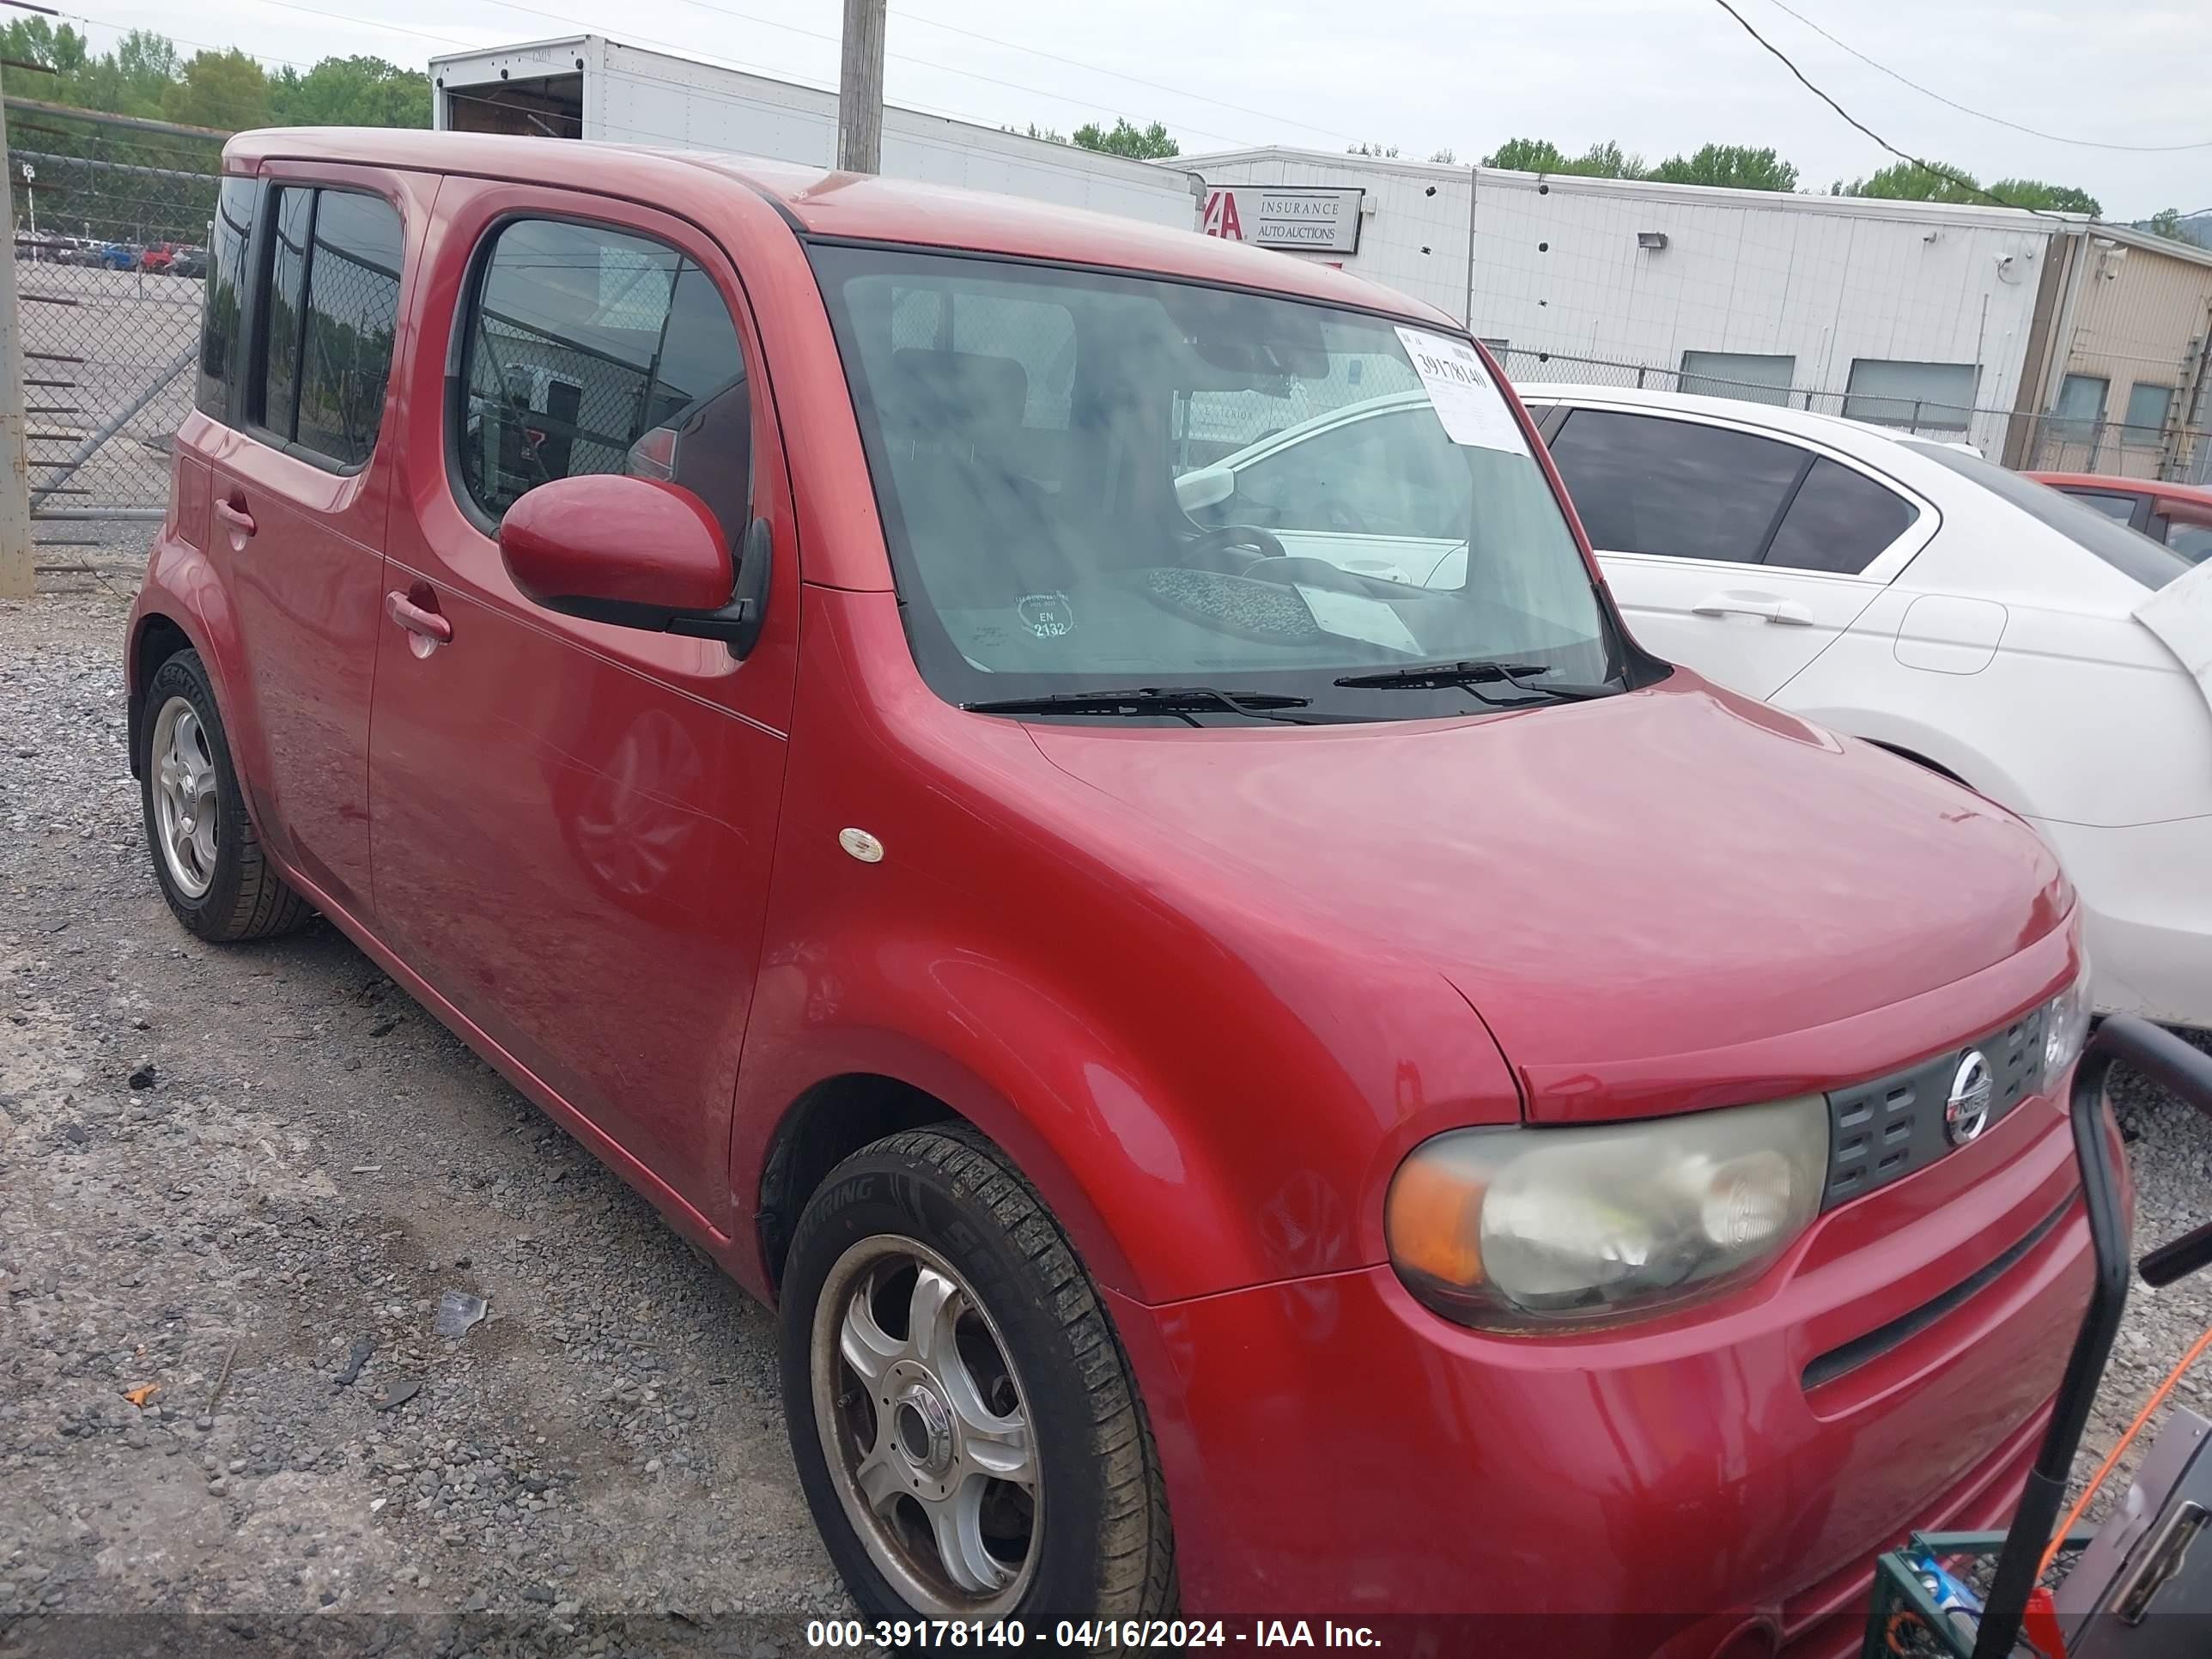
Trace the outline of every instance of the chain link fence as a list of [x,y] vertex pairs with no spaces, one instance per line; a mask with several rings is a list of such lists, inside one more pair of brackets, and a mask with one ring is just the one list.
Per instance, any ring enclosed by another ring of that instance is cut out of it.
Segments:
[[[34,519],[159,519],[167,497],[170,441],[191,404],[221,138],[166,124],[76,114],[9,99],[7,166],[15,216],[14,246],[23,345],[30,495]],[[41,546],[70,545],[61,537],[41,533]]]
[[1757,402],[1863,422],[1936,441],[1969,443],[1984,456],[2020,470],[2115,474],[2149,479],[2203,481],[2212,469],[2212,431],[2175,422],[2156,428],[2057,415],[1970,406],[1929,400],[1731,380],[1674,368],[1508,347],[1496,355],[1509,377],[1525,396],[1538,398],[1545,383],[1645,388]]

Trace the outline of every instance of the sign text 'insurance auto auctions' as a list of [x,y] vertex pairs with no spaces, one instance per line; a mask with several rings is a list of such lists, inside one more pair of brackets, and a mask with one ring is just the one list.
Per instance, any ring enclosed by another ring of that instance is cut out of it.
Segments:
[[1202,228],[1205,234],[1267,247],[1340,252],[1357,252],[1364,191],[1358,188],[1328,188],[1241,185],[1234,186],[1208,186]]

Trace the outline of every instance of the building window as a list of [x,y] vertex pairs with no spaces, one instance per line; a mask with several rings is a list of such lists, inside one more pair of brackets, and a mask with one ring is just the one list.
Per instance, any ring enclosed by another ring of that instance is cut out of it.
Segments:
[[1845,418],[1916,430],[1965,431],[1972,414],[1979,368],[1974,364],[1856,358],[1851,366],[1843,412]]
[[2051,428],[2055,435],[2069,441],[2085,441],[2090,440],[2096,427],[2104,420],[2110,386],[2107,378],[2070,373],[2064,377],[2052,413]]
[[2124,441],[2142,445],[2154,443],[2166,428],[2174,393],[2172,386],[2138,381],[2131,386],[2126,407],[2125,423],[2130,429],[2124,436]]
[[1684,393],[1725,398],[1786,406],[1794,377],[1795,356],[1688,350],[1682,353],[1679,388]]

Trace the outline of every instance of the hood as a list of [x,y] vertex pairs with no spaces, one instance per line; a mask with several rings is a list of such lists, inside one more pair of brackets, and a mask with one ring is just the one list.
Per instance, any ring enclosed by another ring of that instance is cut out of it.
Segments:
[[[1934,995],[2013,958],[2058,927],[2071,901],[2053,858],[2031,830],[2005,810],[1923,769],[1677,672],[1660,685],[1617,697],[1467,720],[1304,728],[1028,728],[1043,757],[1182,843],[1203,846],[1212,880],[1242,872],[1246,890],[1214,895],[1263,924],[1314,939],[1316,971],[1355,978],[1361,962],[1412,960],[1445,976],[1486,1022],[1519,1078],[1530,1116],[1553,1120],[1635,1115],[1740,1099],[1762,1082],[1790,1093],[1873,1074],[2002,1021],[2039,992],[2010,970],[1975,994]],[[1895,1020],[1896,1050],[1857,1018],[1919,998],[1914,1018]],[[1851,1042],[1779,1041],[1823,1026],[1855,1034]]]
[[2206,561],[2151,593],[2136,609],[2133,614],[2174,653],[2209,699],[2212,702],[2212,561]]

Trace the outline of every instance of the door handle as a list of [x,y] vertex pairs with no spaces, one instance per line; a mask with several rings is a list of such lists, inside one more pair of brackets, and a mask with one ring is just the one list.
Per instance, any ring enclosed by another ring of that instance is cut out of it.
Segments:
[[251,538],[255,534],[258,527],[254,518],[245,507],[217,498],[212,504],[215,514],[243,537]]
[[393,591],[387,593],[386,605],[388,617],[404,630],[431,644],[446,644],[453,639],[452,623],[441,615],[415,604],[402,592]]
[[1711,595],[1691,608],[1692,615],[1714,617],[1738,615],[1756,617],[1778,625],[1811,626],[1814,621],[1809,608],[1800,603],[1767,595],[1723,592]]

